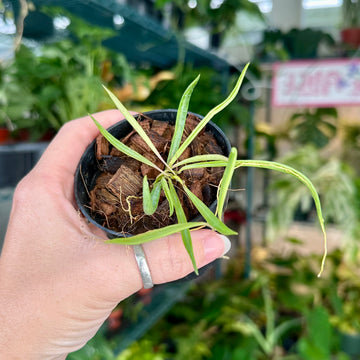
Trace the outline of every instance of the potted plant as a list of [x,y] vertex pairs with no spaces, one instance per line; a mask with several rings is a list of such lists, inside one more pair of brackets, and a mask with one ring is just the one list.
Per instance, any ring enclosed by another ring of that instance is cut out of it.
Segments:
[[[156,121],[158,114],[151,120],[152,113],[145,117],[140,115],[135,119],[115,96],[105,88],[109,95],[126,119],[107,131],[92,117],[102,136],[93,141],[82,156],[75,175],[75,196],[80,209],[86,218],[105,231],[111,239],[107,242],[121,244],[136,245],[175,233],[180,232],[186,249],[191,259],[196,273],[198,273],[193,252],[190,230],[209,227],[225,235],[236,234],[222,222],[223,212],[231,179],[236,168],[243,167],[254,167],[272,169],[292,175],[307,186],[314,199],[321,228],[326,237],[320,202],[317,192],[309,179],[295,169],[273,162],[257,160],[237,160],[237,148],[231,148],[228,154],[225,145],[222,152],[216,151],[222,147],[207,133],[206,144],[196,143],[200,136],[205,134],[211,125],[210,120],[223,109],[236,97],[248,66],[246,65],[234,88],[226,99],[211,110],[201,119],[188,111],[191,94],[199,79],[199,75],[185,90],[175,115],[176,120],[172,130]],[[198,179],[207,177],[217,189],[212,197],[211,190],[203,190],[211,186],[205,183],[203,188],[197,188]],[[134,223],[149,216],[151,221],[143,222],[142,228],[131,231]],[[154,134],[153,126],[162,127],[163,135]],[[118,220],[112,216],[120,209],[119,217],[126,219],[116,224]],[[164,227],[152,224],[164,222],[164,219],[172,221],[166,221]],[[99,174],[99,167],[111,174]],[[203,152],[207,144],[211,145],[211,150]],[[159,210],[166,210],[160,214],[162,221],[158,220]],[[140,208],[141,213],[135,215],[135,208]],[[125,183],[125,179],[130,176],[132,181]],[[193,147],[203,148],[196,152]],[[123,133],[115,130],[122,127]],[[116,168],[109,171],[114,163]],[[152,230],[145,231],[150,225]],[[128,167],[126,173],[121,172]]]
[[306,109],[303,111],[294,113],[290,118],[288,131],[290,139],[301,145],[312,144],[317,148],[321,148],[327,145],[331,139],[333,139],[337,132],[337,124],[338,116],[336,108],[316,108],[314,109]]
[[343,22],[343,28],[341,31],[341,37],[344,44],[348,44],[352,47],[357,48],[360,44],[360,0],[343,0],[342,8]]

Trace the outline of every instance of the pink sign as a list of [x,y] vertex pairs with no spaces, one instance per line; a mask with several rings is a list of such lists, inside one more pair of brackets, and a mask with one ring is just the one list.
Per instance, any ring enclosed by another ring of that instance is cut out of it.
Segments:
[[344,105],[360,105],[360,58],[356,59],[321,60],[307,61],[293,61],[274,64],[273,69],[272,104],[279,107],[292,106],[315,107],[334,107]]

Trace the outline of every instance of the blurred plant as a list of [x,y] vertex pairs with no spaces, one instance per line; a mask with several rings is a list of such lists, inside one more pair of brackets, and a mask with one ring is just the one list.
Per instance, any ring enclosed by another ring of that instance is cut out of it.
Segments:
[[335,46],[335,41],[330,34],[319,30],[310,28],[300,29],[293,28],[286,32],[284,32],[278,29],[270,30],[264,30],[263,39],[256,47],[256,52],[260,58],[266,61],[271,61],[282,60],[315,58],[317,57],[320,44],[325,44],[329,46]]
[[269,30],[264,30],[263,34],[263,38],[261,42],[256,45],[255,50],[257,57],[265,61],[274,61],[278,60],[285,61],[289,60],[290,56],[288,52],[285,48],[283,42],[283,34],[281,30],[277,29],[273,29]]
[[[131,81],[132,71],[124,57],[102,46],[102,41],[113,35],[113,31],[91,25],[65,12],[70,20],[69,29],[71,36],[62,40],[40,44],[33,49],[22,44],[9,64],[0,64],[0,103],[2,111],[0,113],[0,123],[11,122],[15,129],[29,129],[32,139],[37,139],[50,129],[56,131],[67,121],[101,110],[110,106],[110,102],[101,89],[100,83],[112,84]],[[52,15],[57,14],[62,10],[51,8],[45,8],[44,12]],[[123,74],[121,78],[115,79],[115,74]]]
[[289,123],[289,135],[291,140],[293,140],[302,145],[307,144],[311,144],[319,148],[323,147],[328,144],[331,139],[336,135],[337,129],[337,120],[338,116],[336,108],[318,108],[316,109],[306,109],[302,112],[294,113],[291,117]]
[[[349,241],[347,244],[349,250],[353,252],[359,233],[359,202],[357,198],[359,191],[356,185],[356,179],[352,168],[336,158],[328,158],[322,155],[314,146],[307,145],[296,150],[280,159],[281,162],[287,165],[296,167],[306,174],[311,176],[314,181],[314,185],[317,190],[324,205],[324,217],[325,221],[336,225],[344,231],[345,236]],[[302,212],[308,212],[313,209],[313,205],[312,201],[305,192],[290,179],[285,178],[282,174],[276,174],[269,190],[272,197],[267,220],[267,237],[271,240],[280,232],[286,229],[294,219],[294,215],[299,206]]]
[[118,360],[114,354],[114,348],[116,344],[112,340],[107,338],[100,331],[96,336],[89,341],[86,346],[79,350],[68,355],[67,359],[70,360]]
[[154,344],[148,340],[144,339],[146,340],[141,340],[132,344],[125,350],[113,359],[116,360],[165,360],[169,359],[169,355],[165,350],[165,345],[158,346],[154,346]]
[[204,0],[196,0],[196,6],[192,7],[188,6],[188,3],[181,0],[156,0],[156,5],[159,9],[163,9],[168,3],[173,7],[174,27],[182,29],[183,27],[200,26],[209,30],[212,37],[212,44],[215,48],[219,45],[220,39],[231,26],[235,24],[237,14],[242,11],[247,13],[249,15],[253,15],[261,19],[264,19],[262,12],[254,2],[247,0],[226,0],[222,1]]
[[356,170],[357,176],[360,176],[360,126],[355,123],[346,123],[341,126],[342,135],[341,150],[341,158],[346,162],[350,164]]
[[[320,360],[331,359],[334,354],[334,350],[337,346],[336,341],[334,342],[335,337],[334,330],[330,323],[328,311],[323,307],[320,306],[310,310],[306,316],[307,328],[306,336],[302,337],[297,344],[297,348],[301,358],[305,360]],[[336,359],[341,360],[350,359],[344,354],[337,353]]]
[[294,28],[283,34],[283,41],[284,47],[290,56],[291,59],[297,59],[316,58],[318,54],[318,51],[320,44],[325,44],[331,46],[335,46],[335,40],[330,34],[320,30],[311,28],[299,29]]
[[[261,290],[264,302],[264,305],[266,322],[263,329],[253,320],[245,314],[240,314],[232,319],[234,321],[229,321],[224,328],[224,331],[237,332],[247,337],[253,337],[256,341],[259,347],[258,351],[267,359],[293,359],[294,357],[290,355],[286,355],[281,345],[281,338],[294,328],[300,327],[301,323],[301,318],[295,318],[283,321],[278,324],[276,322],[276,315],[270,290],[267,284],[263,284]],[[256,356],[260,357],[261,355]]]
[[343,20],[342,27],[345,28],[352,28],[359,27],[360,25],[360,16],[359,18],[360,10],[360,1],[358,0],[343,0],[342,3],[342,12]]
[[338,251],[329,257],[329,262],[332,263],[332,271],[328,279],[328,290],[324,294],[325,302],[328,306],[331,315],[330,322],[334,326],[340,331],[345,334],[358,335],[360,334],[360,306],[358,299],[360,296],[360,286],[359,257],[350,261],[345,257],[341,251]]
[[[244,279],[244,252],[240,252],[229,260],[226,272],[221,279],[195,283],[185,297],[178,303],[141,339],[122,352],[116,360],[139,359],[143,359],[202,360],[216,360],[220,359],[243,360],[301,360],[350,359],[340,349],[340,332],[351,326],[351,333],[358,332],[359,314],[360,279],[359,266],[346,261],[341,250],[334,251],[329,254],[324,274],[320,279],[314,275],[320,256],[312,254],[299,256],[298,248],[302,246],[301,240],[289,239],[293,247],[287,255],[267,248],[254,247],[252,254],[252,277]],[[100,334],[100,341],[91,340],[87,347],[99,344],[97,351],[102,347],[101,342],[106,340],[110,348],[117,342],[116,334],[107,340]],[[72,360],[83,359],[98,360],[97,356],[80,358],[68,358]],[[346,309],[351,306],[351,313]]]

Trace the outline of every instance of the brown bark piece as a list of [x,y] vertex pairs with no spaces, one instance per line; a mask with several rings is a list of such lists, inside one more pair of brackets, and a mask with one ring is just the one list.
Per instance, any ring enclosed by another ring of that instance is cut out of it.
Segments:
[[102,163],[101,161],[100,167],[101,171],[113,174],[115,173],[124,161],[122,158],[114,156],[106,156],[107,157],[104,157]]
[[110,156],[117,157],[123,157],[125,156],[124,153],[123,153],[114,147],[113,147],[110,152]]
[[100,160],[105,156],[109,155],[109,142],[100,134],[96,139],[96,146],[95,144],[96,152],[96,157],[99,161]]
[[123,160],[123,165],[129,168],[135,172],[137,172],[140,168],[141,162],[132,158],[131,158],[128,157]]
[[116,196],[120,199],[120,195],[122,199],[123,199],[129,196],[136,196],[142,188],[142,178],[140,174],[136,173],[130,168],[124,165],[122,165],[109,181],[106,187]]
[[206,168],[196,168],[192,169],[186,170],[185,169],[184,174],[191,182],[195,180],[200,180],[200,179],[204,180],[201,182],[204,183],[207,179],[206,180],[207,176]]
[[98,212],[103,213],[107,216],[111,214],[116,211],[119,201],[112,193],[107,190],[105,186],[111,177],[111,175],[105,174],[101,174],[97,180],[97,183],[94,189],[90,193],[90,205],[93,210]]
[[[184,132],[187,136],[194,130],[200,121],[200,119],[196,116],[192,114],[188,114],[186,120]],[[202,134],[204,130],[203,130],[199,133]]]
[[178,160],[179,161],[185,160],[186,159],[192,156],[193,153],[192,152],[190,147],[187,147],[184,151],[180,156]]
[[152,128],[151,127],[153,120],[145,115],[140,113],[137,120],[140,125],[144,130],[148,131]]
[[207,133],[206,133],[202,135],[201,140],[204,145],[204,149],[205,153],[210,154],[222,154],[222,150],[220,146],[219,146],[214,138],[211,134]]
[[159,173],[159,171],[152,167],[146,164],[142,164],[141,167],[141,173],[144,177],[146,176],[151,180],[155,179]]
[[158,134],[158,135],[163,136],[167,129],[168,129],[168,125],[167,122],[156,120],[154,120],[152,126],[151,125],[151,130]]
[[148,134],[149,137],[151,141],[154,145],[157,150],[161,153],[163,153],[167,143],[169,142],[160,135],[154,131],[152,130],[150,130]]
[[[142,176],[143,176],[147,175],[149,179],[154,179],[159,175],[159,171],[153,167],[143,163],[140,166],[140,168]],[[154,153],[151,152],[147,154],[144,154],[144,156],[159,168],[162,170],[166,167],[165,166],[162,162]]]
[[222,167],[216,167],[212,168],[209,168],[209,183],[218,185],[222,177],[224,170],[224,168]]
[[135,130],[131,130],[133,131],[129,131],[131,132],[123,138],[121,140],[122,143],[128,146],[129,146],[130,139],[135,133],[136,135],[136,131]]
[[190,147],[193,155],[194,154],[200,155],[204,154],[204,144],[200,141],[198,139],[194,139],[190,145]]

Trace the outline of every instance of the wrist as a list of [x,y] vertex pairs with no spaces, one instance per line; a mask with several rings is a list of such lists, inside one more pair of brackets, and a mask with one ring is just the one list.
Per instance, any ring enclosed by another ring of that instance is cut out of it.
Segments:
[[21,284],[21,281],[16,281],[12,275],[5,269],[3,258],[0,261],[0,322],[1,326],[0,337],[0,359],[13,360],[65,360],[67,354],[56,355],[50,354],[45,355],[42,351],[45,340],[39,325],[41,322],[39,314],[35,311],[36,307],[32,306],[31,291],[26,291],[26,284]]

